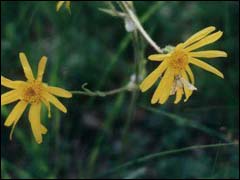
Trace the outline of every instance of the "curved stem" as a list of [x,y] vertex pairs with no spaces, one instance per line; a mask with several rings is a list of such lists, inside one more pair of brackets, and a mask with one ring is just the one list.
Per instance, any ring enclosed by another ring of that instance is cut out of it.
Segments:
[[134,86],[136,87],[130,87],[130,85],[129,84],[125,86],[115,89],[108,91],[92,91],[84,87],[87,85],[85,84],[82,86],[83,90],[69,91],[73,94],[78,95],[93,96],[96,96],[103,97],[117,94],[121,92],[127,91],[131,91],[136,88],[138,87]]
[[161,53],[163,53],[163,51],[152,39],[145,30],[141,24],[138,18],[130,8],[129,8],[127,3],[123,1],[121,1],[123,6],[124,6],[125,9],[129,16],[136,26],[138,30],[149,44],[158,52]]
[[[132,122],[134,119],[136,108],[136,103],[138,96],[138,92],[136,88],[132,93],[130,102],[129,107],[129,111],[128,111],[126,123],[124,124],[122,136],[122,141],[121,139],[123,150],[122,148],[123,153],[128,142],[127,141],[128,137],[127,139],[128,132]],[[135,72],[136,84],[139,84],[139,74],[141,62],[140,63],[141,57],[141,51],[140,47],[139,36],[138,32],[135,30],[136,31],[132,32],[132,39],[134,51],[134,56]]]
[[141,157],[137,159],[130,161],[119,166],[110,170],[103,174],[102,174],[96,178],[102,178],[100,177],[108,176],[109,178],[109,175],[118,171],[129,167],[134,165],[149,161],[150,160],[158,158],[163,156],[180,153],[183,152],[194,150],[204,149],[217,148],[229,146],[236,146],[240,144],[238,143],[219,143],[219,144],[201,145],[196,145],[182,148],[165,151],[157,153],[155,153]]

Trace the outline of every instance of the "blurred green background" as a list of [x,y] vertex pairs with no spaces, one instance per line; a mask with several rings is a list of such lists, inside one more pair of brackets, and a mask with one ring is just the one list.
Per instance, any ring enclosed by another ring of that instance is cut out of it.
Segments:
[[[161,47],[168,45],[175,45],[199,30],[211,25],[215,26],[224,32],[224,36],[217,42],[205,48],[210,49],[218,49],[228,52],[229,57],[206,61],[222,71],[225,76],[224,80],[201,69],[193,67],[198,89],[186,103],[182,102],[177,105],[172,104],[174,99],[170,98],[166,104],[151,106],[150,100],[155,88],[137,97],[135,114],[126,135],[127,142],[122,144],[122,133],[126,123],[129,108],[131,92],[124,92],[116,95],[103,98],[99,97],[75,96],[70,100],[62,100],[67,107],[69,112],[65,115],[54,109],[52,119],[48,119],[45,112],[41,119],[49,130],[42,145],[38,145],[34,142],[26,111],[16,128],[13,142],[9,141],[10,128],[5,128],[3,124],[13,105],[1,107],[1,178],[83,178],[96,177],[127,161],[152,153],[200,144],[210,144],[230,142],[238,142],[239,134],[239,3],[230,1],[208,2],[158,2],[144,1],[134,3],[137,13],[141,19],[146,30]],[[71,16],[63,6],[59,13],[55,12],[56,2],[49,2],[1,1],[1,74],[12,79],[24,79],[23,72],[17,55],[21,51],[25,52],[35,72],[40,57],[44,55],[48,56],[48,64],[44,80],[50,84],[72,90],[80,90],[83,83],[89,83],[88,88],[95,90],[111,90],[125,85],[134,71],[133,50],[130,35],[125,31],[123,21],[103,13],[97,9],[106,5],[102,2],[71,2]],[[228,147],[190,151],[162,157],[123,169],[102,177],[110,178],[239,178],[239,149],[235,146]],[[144,51],[145,57],[156,52],[147,44]],[[158,64],[154,62],[148,62],[146,67],[148,73]],[[7,88],[1,88],[1,93],[6,92]]]

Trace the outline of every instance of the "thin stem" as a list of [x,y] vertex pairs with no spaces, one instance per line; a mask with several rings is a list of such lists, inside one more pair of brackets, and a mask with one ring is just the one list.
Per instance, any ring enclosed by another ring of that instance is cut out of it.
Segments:
[[141,157],[137,159],[130,161],[119,166],[110,170],[103,174],[102,174],[96,178],[98,178],[108,176],[109,178],[109,175],[114,173],[118,171],[123,169],[128,168],[131,166],[143,163],[163,156],[175,154],[188,151],[195,150],[204,149],[217,148],[229,146],[236,146],[240,144],[238,143],[219,143],[219,144],[201,145],[196,145],[182,148],[165,151],[157,153],[155,153]]
[[141,24],[138,18],[130,8],[129,8],[127,3],[123,1],[121,1],[123,6],[124,6],[125,9],[129,16],[136,26],[139,31],[145,39],[157,52],[162,53],[163,53],[163,51],[152,39],[145,30]]
[[108,91],[92,91],[86,88],[85,87],[86,83],[82,88],[83,88],[82,92],[81,90],[75,91],[69,91],[73,94],[78,95],[93,96],[96,96],[103,97],[117,94],[121,92],[127,91],[131,91],[137,87],[130,87],[129,84],[125,86],[115,89]]
[[[130,102],[129,109],[126,122],[123,129],[122,138],[122,146],[124,151],[124,148],[127,143],[127,134],[129,130],[132,121],[133,121],[135,113],[136,107],[136,103],[138,95],[138,91],[136,90],[135,89],[132,93],[131,99]],[[139,73],[140,69],[139,68],[141,64],[140,61],[141,57],[141,50],[139,47],[139,38],[137,30],[132,33],[133,46],[134,50],[134,56],[135,72],[136,84],[140,83],[139,82]]]
[[[214,176],[215,169],[217,164],[217,161],[219,157],[220,151],[220,149],[218,149],[218,152],[217,150],[216,154],[213,166],[212,171],[212,176]],[[219,127],[221,127],[223,122],[223,119],[222,119],[219,124]],[[219,143],[222,141],[218,142]]]
[[[119,58],[121,53],[123,53],[126,49],[130,41],[130,34],[127,34],[125,38],[120,42],[116,52],[114,56],[111,58],[110,63],[106,70],[106,71],[103,72],[103,75],[101,79],[97,85],[97,89],[101,89],[101,88],[105,82],[107,78],[109,73],[113,70],[116,65],[118,58]],[[143,24],[160,8],[164,7],[164,2],[157,2],[157,3],[152,5],[140,18],[140,22]],[[86,104],[86,106],[90,106],[93,103],[96,96],[93,96],[90,101]],[[145,68],[144,62],[143,60],[142,70],[143,71],[144,70],[143,68]],[[143,36],[141,36],[142,38],[140,39],[142,39],[141,43],[143,43]],[[144,75],[142,71],[140,75]]]

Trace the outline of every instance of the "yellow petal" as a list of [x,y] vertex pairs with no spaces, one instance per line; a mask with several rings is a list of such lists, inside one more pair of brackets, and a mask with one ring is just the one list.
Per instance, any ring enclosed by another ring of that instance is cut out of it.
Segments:
[[71,3],[70,1],[66,1],[66,8],[71,15],[71,5],[70,7]]
[[34,137],[37,143],[40,144],[42,143],[42,134],[46,133],[46,128],[42,125],[40,121],[41,121],[41,103],[37,103],[39,104],[32,104],[29,111],[29,119],[31,126]]
[[15,89],[19,88],[20,84],[21,85],[26,83],[23,81],[13,81],[9,79],[5,78],[7,77],[1,76],[1,85],[11,89]]
[[153,85],[158,79],[165,70],[167,67],[168,63],[167,61],[163,61],[155,70],[146,77],[140,85],[140,88],[142,92],[145,92],[146,91],[153,86]]
[[210,26],[210,27],[205,28],[202,30],[196,33],[186,40],[183,44],[184,48],[185,47],[203,38],[212,32],[216,29],[214,26]]
[[27,103],[23,101],[20,101],[13,109],[6,120],[4,125],[8,127],[12,125],[15,121],[15,123],[18,122],[18,121],[22,115],[27,106]]
[[195,52],[191,52],[188,54],[192,57],[197,57],[210,58],[223,57],[227,57],[227,53],[223,51],[213,50],[209,50],[207,51],[201,51]]
[[41,133],[45,135],[46,133],[47,135],[48,129],[47,131],[46,127],[41,124],[40,131],[41,129]]
[[1,85],[12,89],[16,88],[15,83],[14,85],[13,81],[8,79],[3,76],[1,76]]
[[64,3],[66,1],[59,1],[57,2],[56,11],[59,11],[61,7]]
[[224,75],[218,70],[214,67],[198,59],[194,58],[190,58],[189,61],[191,63],[199,67],[204,69],[205,70],[210,72],[222,78],[224,78]]
[[25,75],[28,80],[33,81],[34,79],[34,78],[31,67],[30,66],[26,56],[24,53],[19,53],[19,57],[24,71]]
[[20,99],[20,95],[18,91],[17,90],[14,90],[10,91],[1,95],[1,106],[9,104],[16,101]]
[[43,96],[44,98],[48,100],[48,101],[54,105],[61,111],[65,113],[67,113],[67,109],[66,108],[57,98],[50,94],[46,92],[43,94]]
[[[184,90],[186,98],[185,97],[184,102],[186,102],[192,94],[193,91],[189,89],[186,85],[187,84],[183,84],[184,88]],[[189,81],[188,77],[185,71],[182,72],[182,77],[187,81]]]
[[51,109],[50,104],[46,99],[42,97],[41,100],[47,108],[48,112],[48,118],[51,118]]
[[170,94],[173,84],[174,77],[174,73],[172,70],[171,73],[170,72],[166,80],[166,83],[162,89],[163,90],[159,93],[161,93],[159,98],[159,102],[160,104],[164,104],[167,100],[169,98]]
[[48,92],[57,96],[63,97],[66,98],[71,98],[72,97],[72,93],[71,93],[68,91],[61,88],[49,86],[50,87],[47,87]]
[[191,51],[199,48],[203,46],[207,45],[216,41],[223,35],[223,32],[222,31],[218,31],[218,32],[212,34],[202,39],[194,44],[190,45],[189,47],[185,48],[185,50],[190,52]]
[[154,61],[161,61],[165,59],[167,57],[169,57],[169,54],[152,54],[154,55],[150,55],[148,58],[149,60]]
[[186,70],[190,78],[191,82],[191,84],[193,84],[194,86],[195,82],[195,81],[193,73],[189,65],[187,65]]
[[182,98],[183,92],[184,91],[180,88],[178,88],[176,93],[176,97],[174,103],[174,104],[178,104]]
[[[165,93],[163,91],[164,87],[167,82],[169,74],[171,74],[171,70],[172,69],[168,68],[162,78],[156,90],[155,91],[151,100],[151,104],[154,104],[158,102],[161,95],[161,93]],[[169,92],[170,94],[170,89]]]
[[43,56],[40,61],[38,67],[38,74],[37,79],[38,81],[42,81],[43,75],[45,71],[46,64],[47,60],[47,57],[45,56]]

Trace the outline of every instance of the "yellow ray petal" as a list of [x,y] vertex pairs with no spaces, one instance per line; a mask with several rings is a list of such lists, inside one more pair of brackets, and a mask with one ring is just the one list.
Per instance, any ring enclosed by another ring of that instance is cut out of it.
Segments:
[[178,88],[176,93],[176,97],[174,103],[174,104],[178,104],[182,98],[183,92],[184,91],[180,88]]
[[201,51],[195,52],[191,52],[188,54],[192,57],[197,57],[210,58],[223,57],[227,57],[227,53],[223,51],[213,50],[209,50],[207,51]]
[[186,48],[185,49],[185,50],[190,52],[191,51],[199,48],[203,46],[207,45],[216,41],[223,35],[223,32],[222,31],[218,31],[218,32],[212,34],[208,36],[193,44]]
[[170,72],[166,80],[166,83],[162,89],[159,99],[159,103],[162,104],[164,104],[167,100],[169,98],[170,94],[173,84],[174,77],[174,73],[172,70],[171,73]]
[[71,15],[71,2],[70,1],[66,1],[66,8]]
[[194,58],[190,58],[189,61],[191,63],[201,68],[214,74],[222,78],[224,78],[224,75],[218,70],[214,67],[198,59]]
[[191,84],[195,85],[193,84],[195,84],[195,79],[192,71],[189,65],[187,65],[186,70],[190,78],[191,82]]
[[20,54],[19,52],[19,57],[24,71],[25,75],[28,80],[33,81],[34,79],[34,78],[31,67],[30,67],[29,63],[25,54],[21,52]]
[[66,98],[71,98],[72,96],[72,94],[68,91],[61,88],[49,86],[50,87],[47,87],[48,92],[57,96],[63,97]]
[[146,91],[153,86],[153,85],[165,70],[167,67],[168,63],[167,61],[163,61],[155,70],[146,77],[140,85],[140,88],[142,92],[145,92]]
[[20,88],[18,87],[22,85],[26,83],[23,81],[13,81],[9,79],[5,78],[7,77],[1,76],[1,85],[11,89],[15,89]]
[[[183,85],[186,98],[185,97],[184,102],[186,102],[192,94],[193,91],[188,88],[185,83]],[[187,81],[189,81],[188,77],[185,71],[182,71],[182,77]]]
[[50,94],[46,92],[47,93],[42,94],[44,95],[42,96],[55,106],[61,111],[65,113],[67,113],[67,109],[66,108],[57,98]]
[[42,143],[42,139],[43,129],[42,130],[43,125],[41,125],[41,103],[37,103],[39,104],[32,104],[29,111],[29,119],[31,126],[34,137],[37,143],[40,144]]
[[15,121],[15,123],[18,122],[18,121],[22,115],[25,110],[27,106],[27,103],[23,101],[20,101],[13,109],[6,120],[4,125],[8,127],[11,126]]
[[[154,104],[158,102],[161,95],[162,92],[163,94],[163,91],[164,87],[167,82],[169,74],[171,73],[171,69],[169,68],[168,68],[162,78],[156,90],[155,91],[151,100],[151,104]],[[170,94],[170,91],[169,92]]]
[[1,85],[12,89],[16,88],[16,86],[13,82],[12,80],[5,78],[7,77],[1,76]]
[[154,55],[150,55],[148,58],[149,60],[154,61],[161,61],[165,59],[167,57],[169,57],[169,54],[152,54]]
[[48,131],[46,127],[41,124],[40,131],[41,129],[41,133],[45,135],[45,133],[46,135]]
[[1,95],[1,106],[9,104],[16,101],[20,99],[20,95],[18,91],[17,90],[14,90],[10,91]]
[[40,61],[38,67],[38,74],[37,79],[38,81],[42,81],[42,80],[45,70],[47,59],[47,57],[45,56],[43,56]]
[[183,44],[184,48],[185,47],[203,38],[212,32],[216,29],[214,26],[210,26],[210,27],[205,28],[202,30],[196,33],[186,40]]
[[47,108],[48,112],[48,118],[51,118],[51,109],[50,104],[46,99],[42,97],[41,100]]
[[56,11],[59,11],[61,7],[64,3],[66,1],[59,1],[57,2]]

